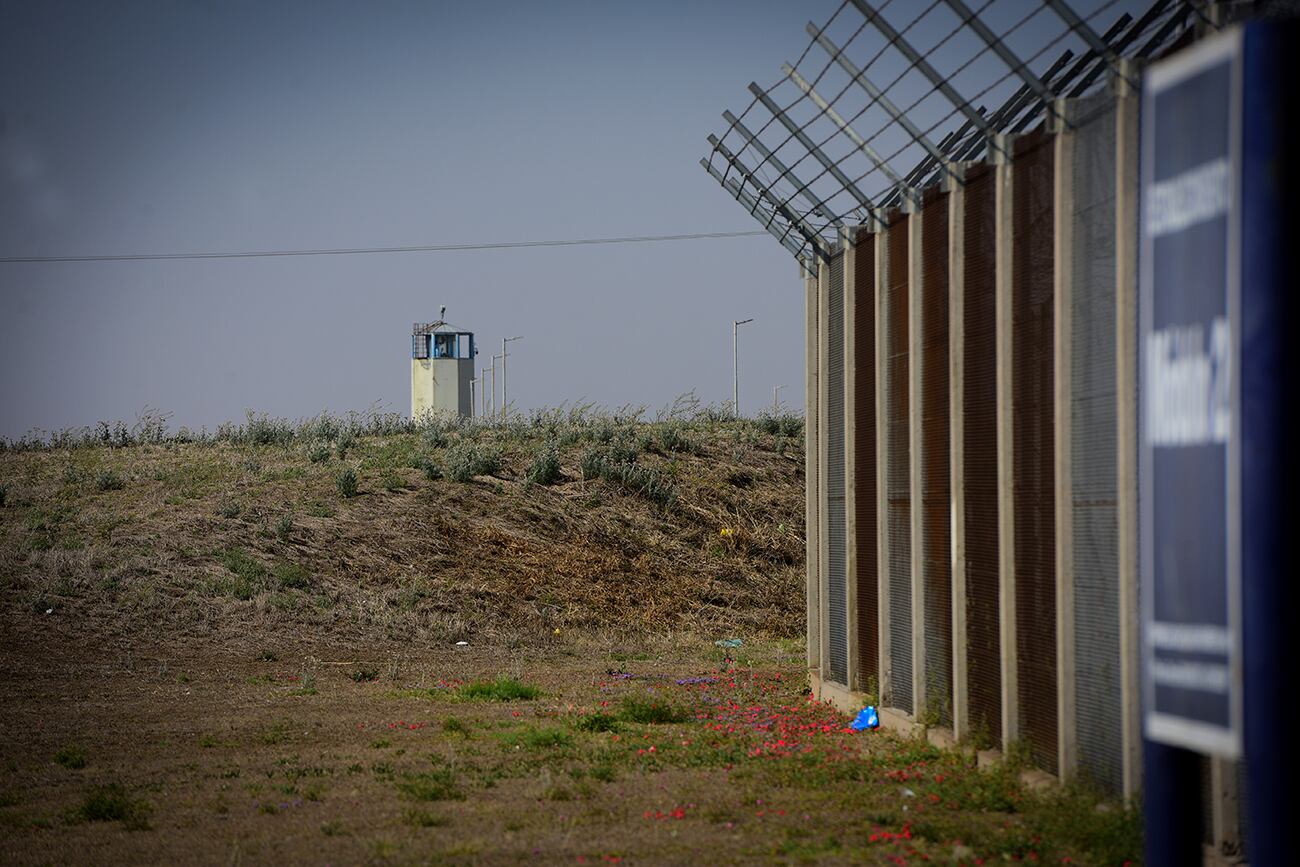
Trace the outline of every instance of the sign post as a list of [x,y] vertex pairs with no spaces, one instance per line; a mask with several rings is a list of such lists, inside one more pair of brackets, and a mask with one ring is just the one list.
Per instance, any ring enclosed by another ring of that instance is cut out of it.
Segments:
[[1287,691],[1283,626],[1295,595],[1282,554],[1286,484],[1294,482],[1294,460],[1282,446],[1282,414],[1289,399],[1282,356],[1295,286],[1284,277],[1284,244],[1297,242],[1296,217],[1283,208],[1285,196],[1299,192],[1291,149],[1299,143],[1293,114],[1294,61],[1283,53],[1298,32],[1293,25],[1256,21],[1211,37],[1149,68],[1143,81],[1139,269],[1139,485],[1142,695],[1148,862],[1156,865],[1200,862],[1198,753],[1248,761],[1249,857],[1256,864],[1284,863],[1286,779],[1296,760],[1283,738],[1281,693]]

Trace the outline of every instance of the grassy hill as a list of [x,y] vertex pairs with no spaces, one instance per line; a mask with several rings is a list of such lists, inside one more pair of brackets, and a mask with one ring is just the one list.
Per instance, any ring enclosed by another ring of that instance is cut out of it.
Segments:
[[527,641],[566,630],[612,633],[680,632],[794,637],[802,631],[803,443],[801,419],[788,416],[734,421],[708,410],[652,423],[631,412],[605,413],[581,408],[492,423],[450,421],[415,424],[394,416],[321,417],[297,424],[256,415],[211,435],[171,434],[155,421],[0,443],[0,616],[14,633],[209,641]]

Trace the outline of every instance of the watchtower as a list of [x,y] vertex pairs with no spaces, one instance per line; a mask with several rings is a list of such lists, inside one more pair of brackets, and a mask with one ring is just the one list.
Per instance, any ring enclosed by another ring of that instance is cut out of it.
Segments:
[[466,418],[473,414],[471,388],[474,372],[476,350],[473,332],[458,331],[441,319],[431,323],[413,323],[411,359],[411,415],[414,420],[430,414],[454,414]]

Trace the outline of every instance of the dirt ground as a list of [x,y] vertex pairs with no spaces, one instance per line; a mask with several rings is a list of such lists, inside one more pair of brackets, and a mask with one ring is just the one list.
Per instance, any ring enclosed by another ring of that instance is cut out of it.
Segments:
[[[1030,794],[1018,784],[1017,749],[999,769],[976,771],[969,755],[881,732],[853,733],[845,716],[808,700],[804,666],[802,421],[794,417],[736,421],[705,412],[690,420],[645,422],[577,410],[499,424],[433,424],[321,417],[294,425],[261,417],[203,441],[113,432],[0,447],[0,864],[458,864],[1001,863],[1008,860],[1121,865],[1140,853],[1140,819],[1081,786]],[[713,642],[733,635],[745,643],[731,652]]]
[[[1006,860],[1117,864],[1136,856],[1137,826],[1131,814],[1072,790],[1044,796],[1023,792],[1012,771],[976,771],[964,757],[883,732],[852,733],[847,718],[803,695],[802,650],[795,642],[766,642],[729,652],[682,635],[621,646],[563,634],[516,649],[480,646],[339,648],[305,644],[274,647],[133,646],[128,642],[42,642],[41,636],[9,634],[0,646],[3,704],[0,710],[0,861],[18,864],[229,864],[770,863],[989,863]],[[509,700],[515,681],[540,693]],[[467,683],[495,683],[476,698]]]

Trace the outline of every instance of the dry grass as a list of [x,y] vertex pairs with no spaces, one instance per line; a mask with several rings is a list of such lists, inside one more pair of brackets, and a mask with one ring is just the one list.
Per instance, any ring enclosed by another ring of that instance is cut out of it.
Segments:
[[[472,638],[515,642],[557,629],[635,634],[668,630],[790,637],[802,630],[802,440],[749,423],[701,420],[694,422],[474,427],[349,438],[343,457],[320,458],[313,441],[168,443],[0,451],[0,480],[8,489],[0,520],[0,620],[16,630],[255,641],[278,635],[450,642]],[[676,494],[667,506],[630,484],[583,479],[579,465],[586,451],[612,443],[635,453],[636,478],[651,474]],[[500,470],[467,483],[428,478],[424,467],[470,445],[501,454]],[[530,484],[526,477],[538,453],[555,452],[561,471],[553,485]],[[335,481],[346,468],[358,474],[357,495],[341,497]],[[122,486],[105,488],[95,481],[109,474]]]

